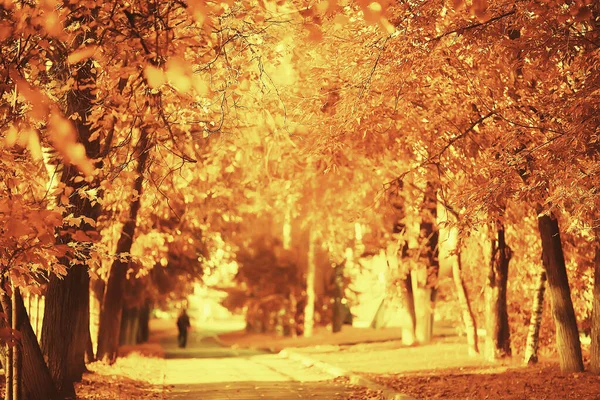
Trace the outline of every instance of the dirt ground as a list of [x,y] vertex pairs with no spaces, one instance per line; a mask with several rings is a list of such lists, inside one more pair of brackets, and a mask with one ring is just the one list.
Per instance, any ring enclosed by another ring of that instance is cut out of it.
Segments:
[[493,399],[516,400],[600,400],[600,376],[588,372],[572,374],[562,374],[556,363],[544,363],[534,367],[521,367],[511,366],[456,368],[451,369],[415,372],[403,374],[363,374],[372,380],[400,392],[413,396],[418,399],[475,400]]
[[145,356],[137,352],[118,359],[114,365],[109,366],[99,362],[88,364],[89,373],[84,374],[82,382],[76,384],[77,399],[88,400],[144,399],[164,399],[162,380],[164,359],[149,356]]
[[[588,372],[573,374],[561,374],[556,360],[545,357],[539,365],[532,367],[525,367],[520,364],[521,358],[517,357],[512,361],[492,364],[479,357],[467,356],[465,338],[448,336],[437,339],[432,345],[424,346],[404,347],[398,340],[388,340],[399,333],[394,329],[379,331],[360,329],[346,329],[343,335],[334,335],[325,331],[318,331],[314,338],[306,339],[277,338],[269,335],[246,335],[242,332],[233,332],[219,336],[224,343],[242,348],[270,348],[278,350],[284,347],[295,347],[294,351],[364,376],[381,385],[421,400],[432,399],[461,400],[600,400],[600,375],[594,375]],[[164,360],[160,358],[162,350],[155,342],[145,345],[121,349],[123,357],[110,367],[97,362],[89,365],[91,373],[84,376],[84,381],[77,385],[78,398],[86,400],[133,399],[164,399],[169,389],[164,386]],[[358,389],[349,400],[374,400],[383,398],[379,392],[366,389]],[[347,377],[339,377],[338,381],[349,384]]]

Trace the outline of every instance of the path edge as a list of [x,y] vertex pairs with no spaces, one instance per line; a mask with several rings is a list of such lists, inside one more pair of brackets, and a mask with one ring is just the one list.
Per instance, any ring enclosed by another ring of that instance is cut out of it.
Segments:
[[320,369],[326,373],[335,377],[343,376],[348,378],[351,384],[362,386],[370,390],[381,392],[384,400],[418,400],[415,398],[405,394],[394,391],[394,390],[379,384],[361,375],[359,375],[344,369],[312,358],[308,356],[285,349],[278,353],[280,357],[282,357],[297,361],[308,367],[313,366]]

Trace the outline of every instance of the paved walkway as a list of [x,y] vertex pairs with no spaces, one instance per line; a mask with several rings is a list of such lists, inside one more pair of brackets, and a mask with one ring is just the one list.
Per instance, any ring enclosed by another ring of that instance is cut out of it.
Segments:
[[240,350],[222,347],[210,331],[203,334],[202,330],[191,333],[189,346],[185,349],[179,349],[176,345],[175,333],[164,335],[160,341],[165,351],[165,398],[183,400],[200,399],[204,400],[217,399],[221,400],[232,399],[276,399],[280,400],[295,399],[335,400],[351,398],[353,393],[359,389],[332,380],[332,376],[317,368],[304,366],[301,362],[256,350]]

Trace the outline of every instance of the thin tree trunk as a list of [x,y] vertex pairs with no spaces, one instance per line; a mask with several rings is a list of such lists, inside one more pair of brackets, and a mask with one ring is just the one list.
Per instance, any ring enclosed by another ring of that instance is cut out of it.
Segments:
[[95,361],[95,357],[92,340],[91,335],[91,333],[89,333],[86,348],[85,359],[86,365]]
[[[414,284],[413,288],[413,292],[415,308],[415,321],[416,319],[415,333],[416,341],[420,344],[427,344],[431,342],[432,338],[433,325],[432,323],[434,312],[433,303],[431,299],[434,294],[432,288],[424,287],[420,287]],[[417,271],[412,271],[412,278],[413,282],[423,281],[422,280],[421,274],[417,274]]]
[[418,342],[422,344],[430,343],[433,334],[434,309],[437,292],[439,269],[438,251],[439,233],[437,225],[437,189],[435,184],[430,181],[426,187],[421,212],[420,235],[420,241],[422,248],[420,258],[425,267],[420,271],[414,271],[413,279],[416,284],[414,291],[416,314],[416,337]]
[[298,334],[299,325],[297,319],[296,321],[296,316],[298,312],[297,301],[296,297],[292,291],[289,297],[290,309],[288,319],[289,317],[290,333],[291,337],[296,338]]
[[129,334],[128,330],[130,326],[130,320],[129,309],[124,305],[121,315],[121,321],[119,331],[119,346],[130,344],[126,341]]
[[405,198],[402,191],[404,186],[402,181],[399,181],[395,190],[390,192],[390,202],[394,210],[394,217],[392,232],[395,243],[391,243],[388,247],[387,252],[388,268],[390,272],[391,280],[394,281],[399,278],[401,281],[401,296],[403,320],[401,338],[403,345],[410,346],[416,342],[416,318],[415,301],[412,276],[407,263],[401,271],[400,261],[408,259],[408,246],[406,236],[406,225],[405,221],[406,217]]
[[[22,400],[22,354],[21,347],[22,343],[17,342],[13,348],[13,394],[13,400]],[[12,317],[12,330],[17,331],[19,327],[19,311],[17,301],[17,294],[18,288],[13,288],[13,292],[11,297]]]
[[283,249],[287,250],[291,249],[292,239],[292,208],[293,204],[289,196],[286,205],[285,213],[282,232],[283,240]]
[[410,272],[401,280],[402,301],[402,305],[404,317],[404,322],[402,326],[402,335],[401,340],[403,345],[410,346],[416,342],[415,330],[416,326],[416,318],[415,303],[412,279]]
[[34,331],[38,337],[39,338],[41,338],[40,321],[40,308],[41,296],[37,294],[36,299],[36,310],[35,329]]
[[135,345],[137,341],[137,337],[139,324],[139,313],[137,307],[131,308],[125,307],[123,308],[122,317],[120,331],[120,345]]
[[32,300],[33,294],[29,293],[27,296],[27,306],[26,308],[29,316],[30,315],[31,317],[32,313],[32,305],[33,301]]
[[492,360],[506,357],[511,355],[510,336],[507,307],[507,292],[508,270],[510,260],[512,256],[511,248],[506,243],[504,226],[499,222],[497,232],[497,238],[492,241],[492,254],[485,292],[486,320],[486,330],[485,353],[487,359]]
[[42,399],[45,400],[56,400],[64,398],[59,395],[54,384],[52,377],[46,364],[36,336],[31,325],[23,300],[18,289],[15,289],[16,300],[16,306],[18,318],[17,324],[18,330],[21,334],[21,340],[23,352],[22,356],[22,377],[24,398],[34,400]]
[[[14,362],[14,347],[12,343],[8,343],[6,346],[6,353],[4,358],[5,362],[4,371],[5,369],[5,400],[13,400]],[[3,277],[2,282],[2,292],[0,295],[0,302],[5,313],[7,327],[12,328],[13,324],[12,312],[13,308],[11,303],[11,299],[7,293],[9,283]]]
[[97,348],[97,344],[99,328],[99,321],[104,293],[106,284],[102,278],[98,277],[90,281],[90,290],[91,294],[90,299],[90,332],[92,345],[92,349],[95,355]]
[[570,290],[560,235],[558,220],[552,215],[544,215],[538,214],[538,226],[542,244],[542,255],[543,263],[548,279],[548,285],[551,296],[553,317],[555,322],[557,346],[560,360],[561,372],[576,372],[583,371],[583,362],[580,342],[576,318],[570,294]]
[[313,333],[314,321],[315,297],[315,277],[316,273],[315,250],[316,240],[314,230],[310,228],[309,234],[308,253],[308,257],[306,281],[307,286],[306,291],[307,292],[306,299],[306,303],[304,311],[304,328],[303,337],[311,337]]
[[544,296],[546,280],[546,271],[541,271],[538,277],[535,294],[532,305],[532,310],[528,332],[525,351],[525,363],[531,365],[538,362],[539,334],[540,333],[543,311]]
[[139,327],[139,309],[140,308],[136,307],[130,310],[130,322],[129,333],[127,339],[127,343],[130,345],[135,345],[137,342],[137,338]]
[[139,316],[139,325],[138,334],[136,340],[137,343],[144,343],[148,341],[149,337],[149,324],[151,308],[150,302],[147,299],[140,311]]
[[4,356],[5,363],[4,367],[5,373],[5,400],[12,400],[13,396],[13,348],[10,344],[6,346],[5,358]]
[[596,244],[594,264],[594,276],[593,299],[592,320],[590,358],[590,368],[592,372],[600,374],[600,237],[596,237]]
[[[118,348],[119,334],[126,281],[126,274],[129,262],[117,258],[112,265],[104,296],[100,317],[97,358],[111,364],[116,360]],[[116,249],[117,254],[129,253],[134,239],[137,222],[137,217],[141,204],[141,198],[143,190],[144,173],[149,155],[149,135],[145,126],[141,131],[141,136],[137,146],[139,156],[136,170],[137,174],[133,189],[137,195],[131,206],[128,219],[124,224]]]
[[467,337],[468,349],[469,355],[474,355],[479,353],[477,331],[476,321],[472,309],[469,299],[467,289],[465,285],[462,273],[462,262],[460,252],[457,256],[457,260],[452,265],[453,279],[457,291],[457,295],[461,309]]

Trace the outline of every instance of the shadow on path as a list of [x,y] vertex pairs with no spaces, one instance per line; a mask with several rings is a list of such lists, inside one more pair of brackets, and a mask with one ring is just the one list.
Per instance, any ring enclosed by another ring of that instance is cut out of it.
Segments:
[[217,326],[195,326],[188,338],[188,347],[182,349],[177,346],[177,334],[174,321],[156,322],[153,340],[160,345],[164,351],[164,361],[163,395],[165,399],[191,400],[262,399],[290,399],[333,400],[349,399],[356,389],[336,380],[321,370],[284,357],[261,350],[226,347],[216,335],[225,330]]
[[175,334],[161,337],[160,343],[165,352],[164,359],[185,359],[196,358],[200,359],[211,358],[220,359],[218,358],[247,357],[256,355],[267,354],[263,351],[250,349],[232,349],[220,343],[217,337],[214,333],[209,331],[205,333],[201,328],[189,332],[188,345],[184,348],[179,348]]
[[281,382],[250,381],[246,382],[237,382],[207,383],[199,385],[190,385],[180,386],[172,389],[169,394],[169,399],[187,400],[198,399],[198,394],[201,393],[201,400],[222,400],[226,399],[237,400],[264,399],[283,400],[308,398],[318,400],[337,400],[348,399],[350,394],[347,388],[340,384],[334,382],[320,383],[318,389],[318,394],[314,392],[314,383],[302,382]]

